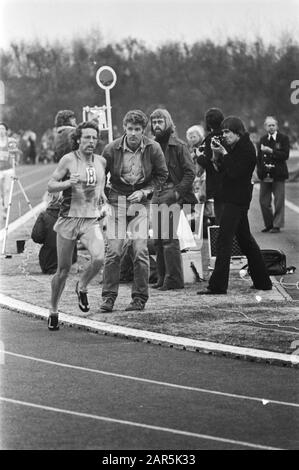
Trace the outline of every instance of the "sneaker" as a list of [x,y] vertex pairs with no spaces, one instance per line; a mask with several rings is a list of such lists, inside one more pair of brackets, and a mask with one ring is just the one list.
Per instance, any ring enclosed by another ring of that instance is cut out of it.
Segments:
[[48,329],[51,331],[55,331],[59,330],[58,317],[58,313],[50,313],[48,319]]
[[84,312],[88,312],[90,309],[88,301],[87,292],[80,291],[79,288],[79,281],[77,281],[75,291],[77,295],[78,299],[78,304],[80,309]]
[[100,307],[100,310],[104,312],[112,312],[114,305],[114,299],[110,297],[105,297],[107,298],[104,298],[103,302]]
[[131,302],[126,308],[125,311],[132,311],[136,310],[140,311],[144,310],[145,304],[145,302],[138,298],[134,298]]

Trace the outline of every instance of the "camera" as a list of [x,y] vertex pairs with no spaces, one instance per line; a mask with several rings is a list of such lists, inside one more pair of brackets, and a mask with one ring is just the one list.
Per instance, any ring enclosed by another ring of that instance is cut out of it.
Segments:
[[211,144],[216,147],[220,147],[218,146],[223,145],[223,137],[221,136],[213,136],[211,140]]
[[205,151],[205,144],[203,144],[198,147],[194,147],[191,154],[195,157],[201,156]]

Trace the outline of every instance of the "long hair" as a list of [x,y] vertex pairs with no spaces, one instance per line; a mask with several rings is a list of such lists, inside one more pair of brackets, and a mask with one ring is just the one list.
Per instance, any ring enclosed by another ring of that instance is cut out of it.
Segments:
[[97,138],[99,139],[100,134],[98,126],[96,122],[94,121],[85,121],[87,122],[82,122],[76,127],[74,132],[70,135],[71,141],[71,146],[72,150],[77,150],[79,147],[79,141],[82,135],[82,130],[85,129],[92,129],[96,130],[97,134]]
[[170,114],[166,109],[158,108],[152,112],[150,116],[151,125],[151,129],[153,132],[152,123],[152,119],[157,118],[162,118],[165,120],[166,128],[165,130],[170,132],[173,133],[175,132],[175,125]]

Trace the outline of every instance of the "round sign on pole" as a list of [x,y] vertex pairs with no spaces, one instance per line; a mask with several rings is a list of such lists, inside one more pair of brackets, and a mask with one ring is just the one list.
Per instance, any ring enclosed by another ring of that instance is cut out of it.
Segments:
[[101,66],[97,71],[96,75],[96,79],[98,86],[102,88],[102,89],[109,90],[115,86],[117,78],[116,74],[113,68],[109,66]]

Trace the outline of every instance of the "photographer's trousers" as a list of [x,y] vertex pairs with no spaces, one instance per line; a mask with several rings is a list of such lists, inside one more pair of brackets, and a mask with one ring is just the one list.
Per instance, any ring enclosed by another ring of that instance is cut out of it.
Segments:
[[259,247],[255,240],[251,234],[248,219],[248,207],[225,202],[220,223],[220,227],[217,242],[217,255],[214,270],[209,281],[208,288],[216,293],[226,293],[228,287],[230,263],[234,234],[243,253],[247,257],[250,274],[253,281],[253,285],[258,289],[271,289],[272,283],[269,276]]

